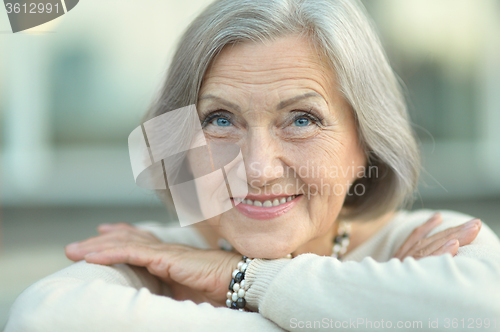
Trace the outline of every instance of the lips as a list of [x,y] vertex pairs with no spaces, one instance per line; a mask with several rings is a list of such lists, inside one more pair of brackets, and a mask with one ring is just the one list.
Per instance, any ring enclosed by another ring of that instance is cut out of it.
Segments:
[[233,202],[237,210],[244,215],[252,219],[263,220],[272,219],[280,216],[286,213],[294,207],[301,199],[302,195],[290,195],[292,196],[269,197],[266,199],[253,199],[232,198]]
[[254,199],[256,200],[248,199],[234,198],[235,203],[239,203],[261,207],[269,208],[274,206],[278,206],[294,199],[298,196],[296,195],[290,195],[292,196],[287,196],[277,197],[272,199],[262,200]]

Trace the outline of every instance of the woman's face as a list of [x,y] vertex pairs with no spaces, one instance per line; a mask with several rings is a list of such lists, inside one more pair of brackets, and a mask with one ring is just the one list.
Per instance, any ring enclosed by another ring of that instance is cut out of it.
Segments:
[[[228,211],[207,221],[219,235],[227,240],[241,253],[250,257],[269,258],[278,258],[290,253],[317,252],[320,246],[326,255],[331,254],[331,238],[333,226],[342,206],[350,185],[361,175],[366,161],[358,142],[355,122],[348,105],[339,91],[333,70],[326,64],[306,38],[289,36],[271,42],[259,43],[248,42],[226,47],[216,59],[206,74],[200,92],[197,108],[207,141],[235,143],[240,147],[244,161],[248,191],[246,199]],[[235,195],[233,203],[238,203],[244,198]]]

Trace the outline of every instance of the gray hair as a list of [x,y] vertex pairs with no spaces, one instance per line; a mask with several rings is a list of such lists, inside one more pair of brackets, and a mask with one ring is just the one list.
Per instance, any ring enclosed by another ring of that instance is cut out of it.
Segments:
[[[420,154],[410,123],[405,101],[400,84],[389,63],[374,28],[362,4],[356,0],[216,0],[207,7],[190,25],[180,40],[167,74],[166,80],[157,99],[145,116],[145,121],[166,112],[197,103],[202,80],[210,64],[226,45],[247,41],[260,41],[271,40],[288,35],[307,35],[317,48],[328,60],[337,78],[341,93],[350,105],[356,121],[360,143],[366,154],[369,167],[376,167],[379,173],[377,177],[362,177],[353,184],[362,183],[366,190],[364,195],[354,195],[346,197],[340,218],[369,220],[410,203],[417,184],[420,168]],[[168,190],[158,194],[171,206]]]

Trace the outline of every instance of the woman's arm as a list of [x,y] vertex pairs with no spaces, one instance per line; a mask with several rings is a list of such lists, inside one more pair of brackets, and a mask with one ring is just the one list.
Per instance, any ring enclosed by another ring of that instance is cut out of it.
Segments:
[[[385,262],[378,262],[372,258],[367,257],[358,262],[354,261],[340,262],[329,257],[322,257],[312,254],[305,254],[291,260],[254,260],[247,269],[246,280],[251,285],[246,294],[247,303],[263,315],[285,329],[307,330],[324,328],[331,325],[350,323],[347,327],[362,330],[374,330],[373,323],[380,326],[382,320],[397,328],[398,322],[421,322],[421,330],[429,329],[429,323],[438,320],[438,330],[470,330],[469,325],[475,328],[481,323],[483,327],[489,322],[491,331],[499,330],[500,326],[500,246],[497,236],[484,224],[475,241],[460,249],[456,257],[449,255],[427,257],[417,261],[410,256],[402,262],[395,258]],[[381,246],[388,249],[386,255],[393,256],[395,244],[375,240],[372,247]],[[387,233],[386,240],[404,238],[401,228],[395,227],[393,232]],[[449,219],[445,213],[441,229],[454,226],[463,220]],[[452,328],[453,321],[460,325]]]
[[[119,326],[124,331],[142,330],[146,326],[153,330],[171,327],[178,330],[177,323],[197,328],[198,321],[193,323],[190,317],[199,317],[203,322],[206,313],[210,322],[202,326],[204,330],[212,326],[216,329],[224,328],[227,319],[241,330],[272,330],[278,327],[257,314],[252,314],[244,319],[239,318],[246,313],[234,312],[239,316],[235,316],[226,308],[215,308],[207,304],[196,305],[190,301],[179,302],[160,295],[165,290],[158,281],[143,269],[125,265],[103,266],[80,262],[40,281],[26,290],[19,298],[13,307],[7,331],[31,331],[46,330],[50,326],[50,330],[87,330],[98,330],[109,327],[108,321],[126,321],[125,327]],[[266,293],[270,288],[274,291],[273,280],[281,277],[282,269],[286,266],[278,260],[269,266],[266,261],[260,268],[258,259],[254,265],[256,269],[251,271],[247,278],[256,278],[249,294],[250,303],[253,295],[253,304],[262,311],[267,297]],[[298,268],[300,278],[294,277],[292,282],[286,281],[288,293],[297,289],[308,290],[300,282],[304,276],[304,269]],[[154,227],[149,230],[163,240],[174,241],[183,238],[182,233],[171,237],[156,231]],[[271,310],[271,318],[278,322],[284,317],[274,315],[284,309],[282,300],[275,299],[280,305]],[[301,296],[293,297],[291,302],[305,314],[309,312],[306,302],[296,303],[297,299],[302,300]],[[312,300],[321,299],[323,293],[309,293]],[[155,325],[158,319],[164,322],[170,322],[170,325]],[[317,279],[311,278],[311,284],[319,283]],[[327,267],[327,276],[331,275],[331,267]],[[293,260],[294,264],[300,261],[301,256]],[[409,225],[410,233],[416,225]],[[228,319],[227,315],[234,316],[235,320]],[[344,290],[349,288],[340,287],[345,293],[350,294]],[[219,321],[222,325],[211,323]],[[451,225],[445,223],[443,228]],[[283,301],[290,299],[284,296]],[[136,316],[135,312],[143,314]],[[170,314],[175,312],[175,318]],[[338,279],[342,279],[341,272]],[[325,299],[332,301],[332,297]],[[180,228],[179,232],[186,230]],[[395,253],[391,252],[389,258]],[[320,257],[312,255],[315,259]]]
[[[233,329],[237,327],[239,331],[282,331],[279,327],[259,314],[255,313],[249,314],[223,308],[215,308],[207,303],[198,305],[191,301],[178,301],[166,296],[170,292],[168,286],[152,275],[145,268],[124,264],[110,266],[91,264],[80,261],[39,281],[28,288],[20,295],[12,307],[5,332],[58,331],[184,331],[217,331]],[[156,223],[147,222],[136,224],[139,228],[150,232],[162,241],[185,244],[202,248],[206,246],[198,233],[189,228],[169,227]],[[123,237],[130,225],[123,224],[123,233],[116,233],[118,238]],[[106,226],[101,226],[99,230],[101,234],[106,234]],[[140,241],[146,241],[148,237],[142,237]]]
[[282,331],[279,327],[259,314],[239,312],[225,308],[215,308],[209,304],[196,304],[191,301],[177,301],[162,295],[161,283],[144,269],[123,264],[108,266],[90,264],[82,261],[74,264],[33,284],[20,295],[12,307],[5,332],[36,332],[119,331],[221,331],[225,330],[252,331]]

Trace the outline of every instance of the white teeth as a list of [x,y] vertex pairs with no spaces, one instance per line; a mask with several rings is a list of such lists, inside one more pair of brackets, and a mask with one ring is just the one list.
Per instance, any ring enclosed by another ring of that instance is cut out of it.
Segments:
[[273,204],[270,200],[266,200],[265,202],[264,200],[263,206],[266,207],[272,207],[273,205]]
[[249,199],[235,198],[234,199],[235,202],[260,207],[267,207],[265,208],[276,206],[289,202],[297,197],[296,195],[293,195],[286,198],[284,197],[280,198],[282,199],[277,199],[277,198],[272,201],[270,200],[266,200],[263,202],[256,200],[253,201]]

